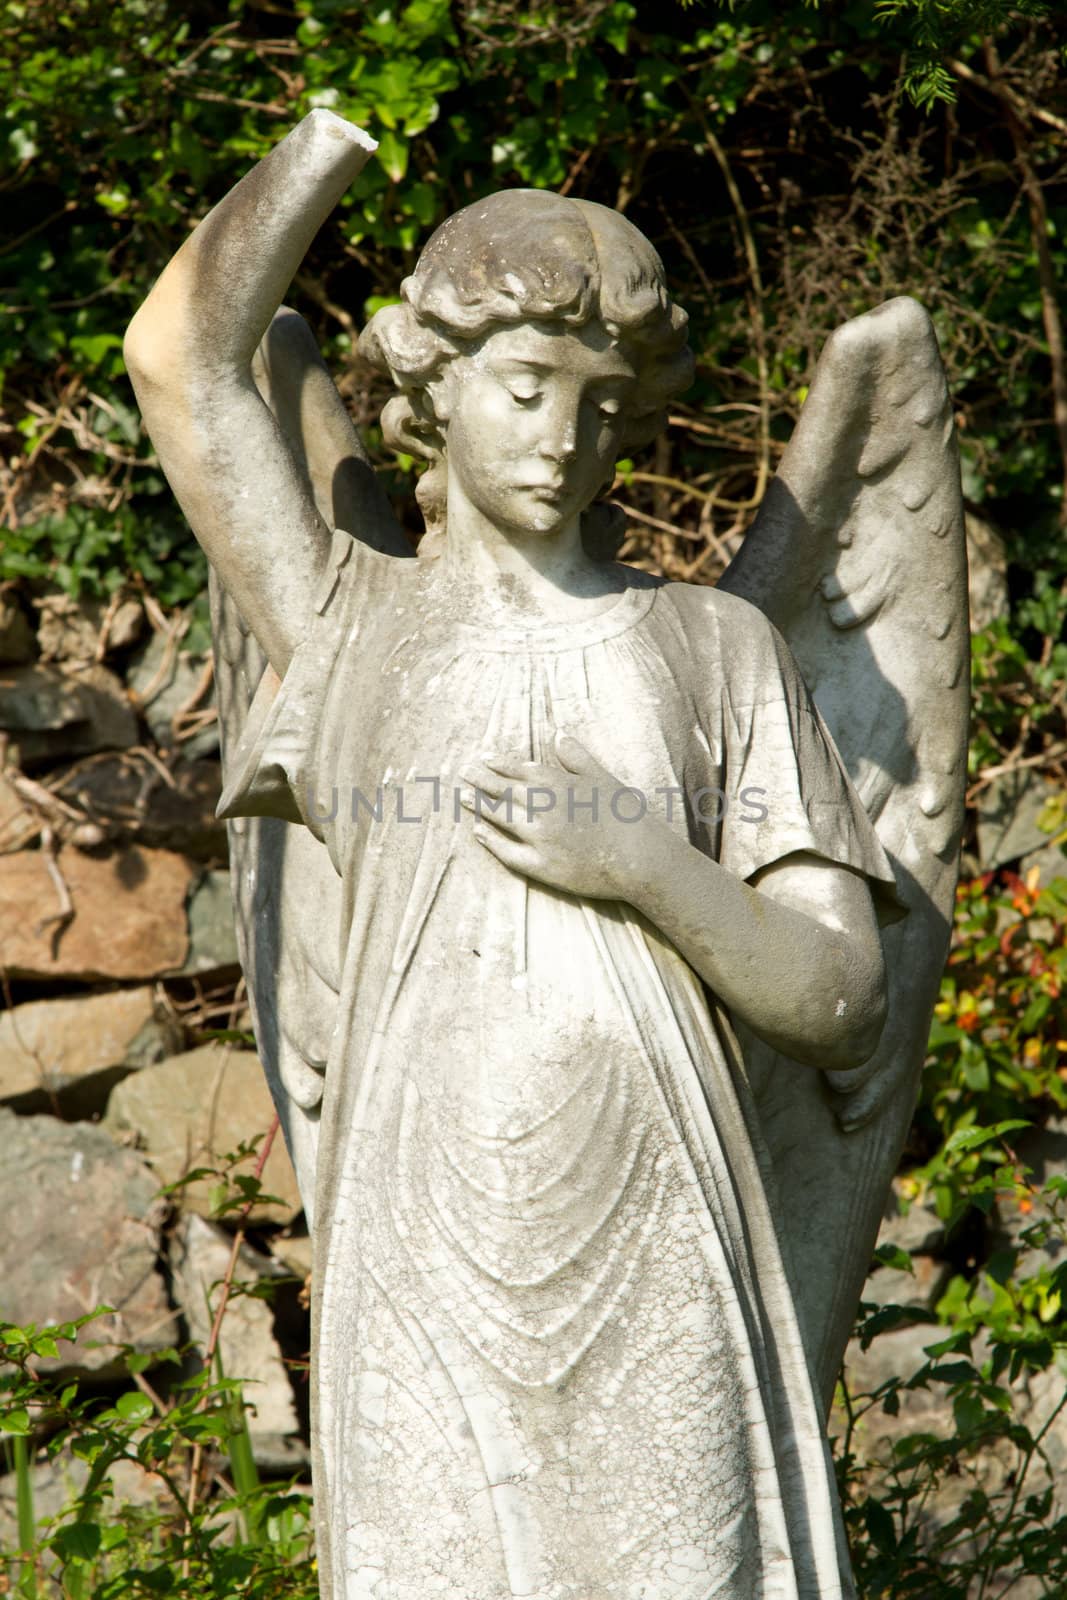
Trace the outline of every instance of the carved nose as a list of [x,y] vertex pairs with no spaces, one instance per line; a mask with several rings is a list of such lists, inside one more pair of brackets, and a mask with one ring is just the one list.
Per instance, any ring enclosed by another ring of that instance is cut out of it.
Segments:
[[540,444],[540,453],[547,458],[559,462],[569,461],[575,457],[577,446],[577,428],[575,419],[571,418],[563,425],[547,428]]

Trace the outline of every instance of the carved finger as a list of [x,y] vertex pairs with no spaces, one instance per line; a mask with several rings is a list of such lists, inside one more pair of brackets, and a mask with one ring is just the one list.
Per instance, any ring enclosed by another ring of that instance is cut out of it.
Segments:
[[[507,834],[516,835],[527,824],[524,794],[520,791],[514,793],[510,809],[494,810],[486,810],[478,803],[476,795],[460,794],[460,804],[477,818],[479,823]],[[487,798],[496,800],[501,797],[492,795],[483,789],[482,792]],[[510,786],[504,784],[501,789],[501,796],[505,794]]]
[[475,838],[497,859],[513,870],[527,876],[537,876],[537,853],[531,846],[514,839],[499,831],[489,829],[481,823],[474,830]]
[[471,768],[462,774],[462,782],[470,786],[472,791],[478,791],[494,799],[499,799],[509,788],[513,787],[511,780],[486,768],[476,769]]
[[511,777],[524,776],[537,765],[523,752],[505,752],[501,754],[483,753],[481,757],[481,764],[487,769],[498,775]]

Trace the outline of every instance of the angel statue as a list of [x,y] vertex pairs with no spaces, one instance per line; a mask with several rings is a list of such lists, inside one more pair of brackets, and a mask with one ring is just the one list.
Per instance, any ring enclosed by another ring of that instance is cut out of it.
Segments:
[[278,306],[315,232],[375,148],[363,132],[316,109],[246,176],[184,243],[130,326],[126,361],[164,470],[214,569],[217,654],[236,903],[256,1030],[314,1231],[313,1436],[319,1570],[323,1600],[829,1600],[855,1594],[825,1439],[828,1405],[913,1103],[948,933],[962,815],[968,642],[959,460],[930,318],[911,300],[895,299],[832,335],[761,515],[717,588],[671,582],[605,558],[596,505],[620,454],[652,438],[691,372],[685,322],[645,237],[610,208],[537,190],[506,190],[466,207],[434,232],[401,294],[366,326],[359,349],[398,389],[381,417],[386,440],[428,464],[417,490],[428,527],[415,555],[388,508],[303,321]]

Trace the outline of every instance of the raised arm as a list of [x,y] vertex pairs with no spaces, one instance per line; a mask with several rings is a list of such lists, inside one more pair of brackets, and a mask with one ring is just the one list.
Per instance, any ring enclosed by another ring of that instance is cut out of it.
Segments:
[[315,507],[312,491],[252,378],[252,359],[317,229],[376,148],[362,131],[325,110],[315,110],[245,177],[201,223],[167,267],[126,332],[125,358],[139,403],[165,472],[194,532],[276,671],[283,672],[305,632],[329,545],[329,528]]

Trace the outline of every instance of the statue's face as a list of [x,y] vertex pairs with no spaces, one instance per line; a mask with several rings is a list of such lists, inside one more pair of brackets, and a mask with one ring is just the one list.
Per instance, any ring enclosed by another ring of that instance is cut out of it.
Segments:
[[620,442],[626,410],[636,384],[634,368],[601,325],[593,323],[574,330],[562,324],[532,323],[488,333],[473,352],[450,362],[433,396],[437,416],[444,422],[449,481],[502,532],[516,536],[550,536],[587,508],[612,472]]

